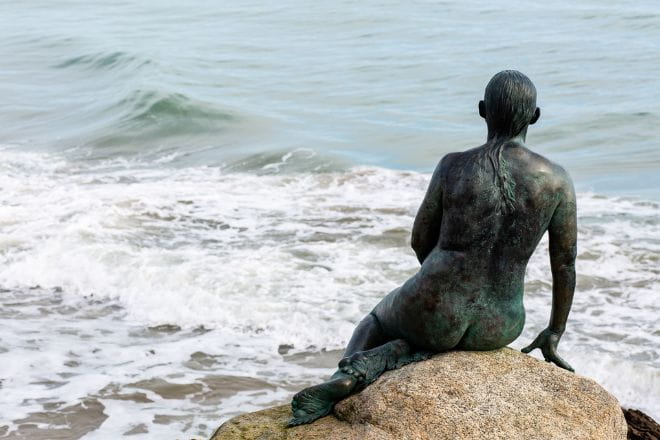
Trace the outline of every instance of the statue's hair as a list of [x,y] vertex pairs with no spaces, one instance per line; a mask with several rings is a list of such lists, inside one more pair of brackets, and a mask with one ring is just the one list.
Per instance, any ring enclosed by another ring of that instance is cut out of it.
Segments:
[[536,108],[536,88],[530,79],[520,72],[512,70],[506,70],[495,74],[486,87],[485,91],[484,100],[486,115],[490,127],[500,135],[514,136],[519,135],[529,123],[533,116]]
[[[518,135],[526,128],[534,115],[536,108],[536,90],[534,85],[528,77],[520,72],[512,70],[506,70],[496,74],[489,82],[485,90],[484,102],[486,117],[490,128],[498,134],[506,138]],[[500,192],[501,197],[498,201],[498,209],[504,213],[513,211],[515,198],[514,192],[515,184],[510,178],[510,174],[502,157],[502,150],[505,145],[501,142],[496,142],[485,149],[485,155],[492,166],[495,174],[495,182]]]

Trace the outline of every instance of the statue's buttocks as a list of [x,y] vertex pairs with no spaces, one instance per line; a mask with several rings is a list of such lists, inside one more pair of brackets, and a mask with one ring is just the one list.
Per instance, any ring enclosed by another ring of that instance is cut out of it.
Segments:
[[455,251],[448,251],[437,248],[425,259],[419,272],[399,288],[387,295],[375,308],[373,312],[386,332],[396,338],[403,338],[419,348],[436,352],[457,348],[469,350],[490,350],[507,345],[519,336],[523,328],[525,316],[522,300],[522,286],[524,271],[515,274],[508,272],[505,282],[501,283],[491,279],[488,273],[477,273],[471,261],[478,256]]

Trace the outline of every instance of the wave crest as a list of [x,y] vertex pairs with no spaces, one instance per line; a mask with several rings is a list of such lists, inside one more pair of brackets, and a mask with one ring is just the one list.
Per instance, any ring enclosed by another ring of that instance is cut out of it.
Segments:
[[152,61],[123,51],[115,51],[111,52],[104,52],[81,55],[69,58],[53,66],[60,69],[73,68],[80,68],[94,70],[109,70],[128,67],[139,68],[152,64]]

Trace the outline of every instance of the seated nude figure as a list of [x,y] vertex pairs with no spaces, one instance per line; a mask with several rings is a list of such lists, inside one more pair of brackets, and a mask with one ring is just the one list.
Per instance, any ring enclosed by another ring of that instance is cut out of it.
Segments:
[[419,271],[402,285],[385,296],[357,326],[336,372],[327,382],[304,389],[293,397],[291,426],[307,423],[329,414],[338,401],[363,389],[386,371],[449,350],[491,350],[506,346],[520,336],[525,320],[523,301],[524,279],[527,263],[544,233],[548,231],[552,278],[552,308],[549,325],[523,352],[540,348],[546,360],[568,370],[574,371],[557,353],[557,344],[564,331],[575,288],[576,226],[576,210],[574,190],[568,174],[559,166],[527,148],[524,144],[528,127],[540,118],[540,109],[536,107],[536,90],[530,79],[518,71],[504,71],[495,75],[486,87],[484,100],[479,103],[479,113],[486,120],[488,131],[486,144],[466,151],[447,154],[438,164],[415,220],[412,233],[412,246],[421,264]]

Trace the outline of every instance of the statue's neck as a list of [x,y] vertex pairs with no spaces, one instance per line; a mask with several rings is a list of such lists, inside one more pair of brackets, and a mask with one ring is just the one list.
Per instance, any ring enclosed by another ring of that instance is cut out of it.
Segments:
[[521,132],[515,135],[505,134],[496,131],[489,128],[487,138],[487,144],[501,144],[507,142],[515,142],[519,143],[524,144],[526,140],[527,128],[526,126]]

